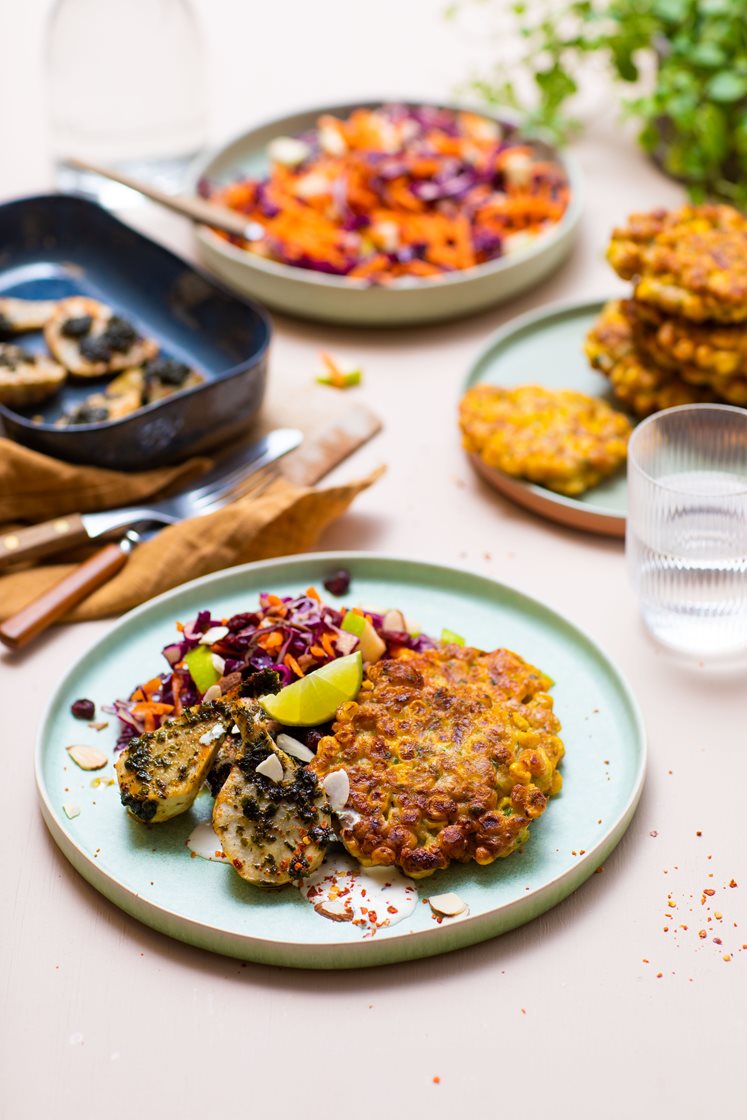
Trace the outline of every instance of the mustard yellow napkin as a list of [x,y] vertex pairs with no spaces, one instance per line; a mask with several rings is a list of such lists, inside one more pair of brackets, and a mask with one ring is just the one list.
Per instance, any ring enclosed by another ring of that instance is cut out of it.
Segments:
[[[241,563],[294,553],[310,548],[327,525],[344,512],[358,494],[372,484],[381,472],[377,471],[362,480],[326,489],[309,489],[279,478],[257,498],[248,497],[212,514],[168,527],[136,548],[122,571],[72,611],[65,621],[84,621],[118,614],[162,592],[199,576]],[[0,438],[0,531],[23,522],[44,520],[74,512],[86,512],[145,501],[179,489],[211,464],[209,459],[193,459],[181,465],[133,474],[63,463]],[[57,581],[73,566],[69,563],[50,562],[0,575],[0,618],[8,617]]]

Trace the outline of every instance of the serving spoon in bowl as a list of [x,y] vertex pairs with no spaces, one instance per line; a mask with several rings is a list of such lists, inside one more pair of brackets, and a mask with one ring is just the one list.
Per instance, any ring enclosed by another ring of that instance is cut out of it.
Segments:
[[118,183],[135,191],[196,223],[208,226],[249,242],[260,241],[265,235],[265,229],[256,221],[249,221],[239,212],[195,196],[174,195],[163,191],[151,184],[108,167],[69,156],[64,162],[73,169],[89,172]]

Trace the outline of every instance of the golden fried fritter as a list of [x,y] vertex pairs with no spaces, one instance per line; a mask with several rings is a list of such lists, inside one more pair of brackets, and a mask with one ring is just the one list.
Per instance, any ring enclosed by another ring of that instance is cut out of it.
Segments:
[[747,406],[747,377],[722,375],[705,371],[694,365],[676,364],[667,359],[657,362],[659,356],[652,330],[637,320],[632,301],[612,301],[603,310],[597,322],[586,338],[585,351],[592,365],[610,378],[616,396],[636,414],[641,417],[662,409],[682,404],[716,402],[720,401],[739,406]]
[[726,323],[747,321],[747,217],[727,205],[705,204],[701,206],[687,206],[672,212],[658,210],[650,213],[631,215],[628,226],[613,231],[607,259],[622,278],[635,280],[635,298],[643,303],[649,303],[669,313],[699,322],[711,319]]
[[531,385],[508,389],[490,385],[477,385],[468,390],[460,404],[460,422],[465,450],[479,456],[487,465],[514,477],[524,478],[566,495],[578,495],[614,472],[625,460],[631,427],[630,420],[603,401],[572,390],[553,390]]
[[[681,318],[667,316],[652,305],[629,301],[626,311],[633,325],[636,341],[640,349],[662,367],[676,371],[690,368],[693,372],[692,383],[708,384],[713,377],[747,377],[747,325],[700,324]],[[696,382],[697,370],[704,375],[702,381]]]
[[689,385],[673,372],[662,369],[641,355],[636,345],[632,323],[626,312],[627,301],[614,300],[606,304],[597,321],[586,336],[584,350],[591,365],[609,378],[617,398],[639,417],[673,406],[715,400],[714,394],[706,388]]
[[635,299],[661,308],[669,313],[697,321],[712,320],[729,323],[747,321],[747,230],[727,233],[714,230],[701,233],[692,232],[678,238],[674,244],[654,244],[648,254],[646,270],[635,285]]
[[488,864],[513,852],[527,837],[529,824],[542,814],[551,795],[559,792],[562,782],[556,768],[565,751],[558,734],[560,726],[547,691],[552,682],[543,673],[506,649],[486,653],[467,647],[446,645],[419,653],[406,649],[369,667],[357,701],[341,705],[331,735],[322,739],[310,768],[321,778],[338,769],[347,771],[351,792],[341,816],[340,838],[350,853],[364,865],[397,865],[414,878],[426,876],[454,862]]
[[640,212],[630,215],[626,226],[614,228],[606,256],[614,270],[624,279],[628,280],[640,275],[646,268],[649,250],[656,241],[675,246],[679,237],[687,233],[701,233],[710,231],[733,232],[743,232],[747,230],[747,218],[731,206],[711,203],[699,205],[687,205],[676,210],[659,209],[649,212]]

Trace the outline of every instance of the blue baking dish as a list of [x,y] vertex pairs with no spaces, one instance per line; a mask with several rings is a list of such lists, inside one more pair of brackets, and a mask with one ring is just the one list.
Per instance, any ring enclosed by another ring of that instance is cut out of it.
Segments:
[[[45,300],[81,294],[101,300],[130,321],[144,335],[156,339],[165,355],[187,363],[204,375],[206,382],[118,420],[65,428],[53,425],[59,414],[95,390],[101,382],[69,380],[54,399],[23,411],[0,405],[0,418],[7,436],[31,448],[68,461],[126,470],[139,470],[167,464],[210,449],[245,432],[263,402],[271,328],[267,314],[258,305],[232,294],[206,275],[125,224],[91,201],[75,196],[58,194],[19,199],[0,205],[0,295]],[[13,337],[29,351],[47,351],[40,331]]]

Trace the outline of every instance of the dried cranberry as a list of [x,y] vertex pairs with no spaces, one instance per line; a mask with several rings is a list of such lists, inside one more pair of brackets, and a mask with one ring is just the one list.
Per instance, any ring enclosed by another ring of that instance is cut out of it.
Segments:
[[71,704],[71,713],[75,718],[83,720],[92,720],[95,714],[95,707],[94,702],[88,699],[78,699]]
[[340,569],[324,580],[323,585],[327,591],[336,596],[344,595],[349,589],[351,578],[350,572],[345,569]]

